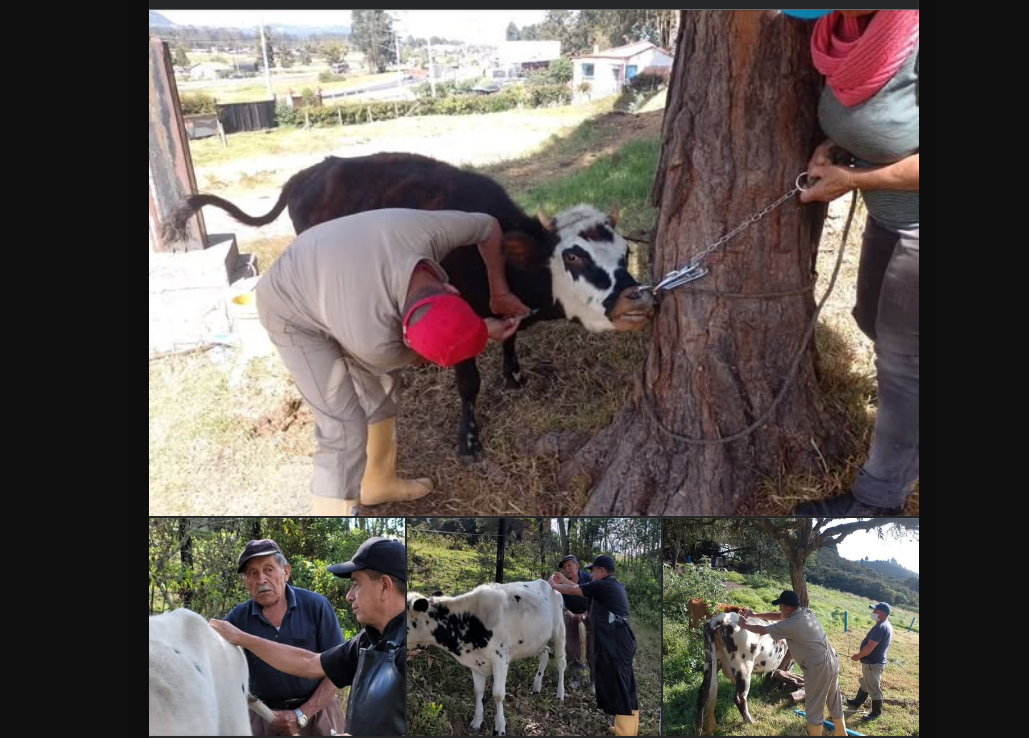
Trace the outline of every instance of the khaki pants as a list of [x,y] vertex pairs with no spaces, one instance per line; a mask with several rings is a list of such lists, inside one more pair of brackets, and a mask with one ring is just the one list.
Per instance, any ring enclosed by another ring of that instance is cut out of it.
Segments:
[[862,674],[859,683],[860,688],[868,694],[872,700],[883,700],[883,696],[881,688],[881,681],[885,668],[885,664],[869,664],[861,663],[861,668]]
[[257,286],[257,305],[260,319],[304,399],[311,406],[315,421],[316,448],[311,492],[316,496],[358,500],[366,462],[367,426],[397,416],[395,396],[399,382],[396,375],[374,375],[345,354],[341,346],[332,336],[292,313],[290,307],[277,298],[273,289],[262,289],[263,279]]

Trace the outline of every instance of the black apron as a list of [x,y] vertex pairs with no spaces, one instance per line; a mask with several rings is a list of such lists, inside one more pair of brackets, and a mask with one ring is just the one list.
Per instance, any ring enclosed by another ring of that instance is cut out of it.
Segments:
[[[397,665],[397,661],[406,657],[406,649],[401,645],[383,640],[377,645],[381,650],[361,648],[357,668],[351,688],[348,704],[346,722],[346,732],[355,736],[400,736],[406,734],[406,686],[404,677]],[[401,643],[406,643],[406,634],[403,630],[400,635]]]
[[636,682],[633,671],[633,661],[636,650],[636,639],[627,619],[613,614],[593,598],[590,614],[594,642],[595,676],[597,707],[610,715],[631,715],[638,707]]

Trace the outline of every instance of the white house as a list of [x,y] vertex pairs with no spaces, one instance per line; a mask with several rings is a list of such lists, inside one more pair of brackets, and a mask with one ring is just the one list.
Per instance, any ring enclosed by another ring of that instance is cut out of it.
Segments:
[[234,69],[232,65],[218,62],[201,62],[191,66],[189,70],[190,78],[194,80],[213,80],[227,78],[233,73]]
[[599,98],[619,93],[628,80],[648,68],[672,67],[673,56],[650,42],[642,41],[601,51],[596,46],[592,54],[573,58],[573,90],[577,96],[585,94],[581,92],[584,82],[590,86],[588,97]]

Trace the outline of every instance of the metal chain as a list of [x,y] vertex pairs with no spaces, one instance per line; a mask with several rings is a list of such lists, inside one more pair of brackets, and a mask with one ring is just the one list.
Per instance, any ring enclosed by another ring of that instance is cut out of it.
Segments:
[[802,182],[807,176],[807,172],[802,172],[796,179],[793,187],[783,195],[757,213],[751,216],[694,255],[688,264],[679,269],[667,273],[664,278],[652,287],[644,287],[655,292],[662,290],[670,290],[704,276],[708,273],[708,269],[700,264],[704,259],[742,231],[758,222],[802,191],[808,188]]

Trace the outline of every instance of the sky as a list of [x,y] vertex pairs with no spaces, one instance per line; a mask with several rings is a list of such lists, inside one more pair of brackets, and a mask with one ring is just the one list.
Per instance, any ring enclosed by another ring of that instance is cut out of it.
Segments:
[[[490,44],[504,40],[508,23],[513,20],[519,27],[542,21],[545,10],[402,10],[389,12],[400,19],[399,32],[401,36],[427,37],[432,36],[461,40],[471,43]],[[345,10],[154,10],[175,23],[182,25],[202,25],[251,28],[261,20],[272,25],[347,26],[351,25],[351,11]]]
[[919,546],[917,540],[894,541],[888,533],[881,541],[874,531],[861,531],[851,534],[838,545],[838,552],[844,558],[851,560],[859,560],[867,556],[872,560],[888,560],[894,557],[900,565],[914,572],[919,573]]

